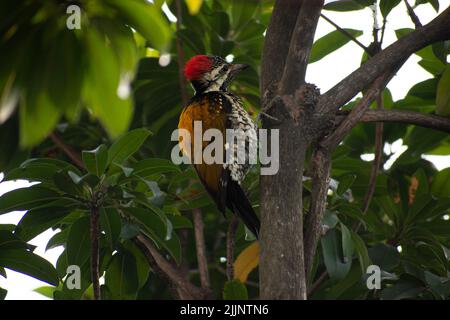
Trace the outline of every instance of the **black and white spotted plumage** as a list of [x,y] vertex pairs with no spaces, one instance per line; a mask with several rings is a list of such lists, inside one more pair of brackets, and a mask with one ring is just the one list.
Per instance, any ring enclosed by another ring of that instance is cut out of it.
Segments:
[[[226,207],[240,217],[250,231],[258,238],[260,223],[241,185],[252,163],[256,162],[257,146],[257,127],[250,116],[243,107],[242,101],[236,95],[229,93],[227,89],[235,75],[246,67],[246,65],[228,63],[220,57],[203,55],[194,57],[186,64],[185,73],[187,79],[191,81],[196,93],[184,109],[180,117],[179,127],[193,134],[193,123],[201,120],[203,133],[208,129],[217,129],[223,134],[224,142],[223,148],[224,154],[223,164],[210,163],[193,164],[196,171],[205,188],[217,204],[218,209],[225,215]],[[226,134],[231,130],[237,139],[229,142],[230,135]],[[211,142],[203,142],[203,148],[208,147]]]
[[[239,184],[243,181],[252,163],[250,153],[253,152],[255,157],[256,155],[258,145],[257,136],[257,127],[248,113],[242,106],[242,102],[239,97],[229,92],[223,93],[224,97],[230,105],[227,115],[228,124],[226,128],[233,129],[238,138],[234,141],[226,141],[225,148],[227,150],[231,148],[230,156],[224,164],[224,168],[229,170],[231,178]],[[239,158],[238,151],[239,147],[245,150],[244,159],[243,157]]]

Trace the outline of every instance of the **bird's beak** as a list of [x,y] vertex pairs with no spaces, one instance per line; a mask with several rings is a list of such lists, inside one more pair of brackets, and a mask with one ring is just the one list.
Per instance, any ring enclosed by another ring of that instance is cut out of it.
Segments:
[[231,70],[231,74],[234,75],[235,75],[241,71],[248,68],[250,66],[246,64],[232,64],[230,70]]

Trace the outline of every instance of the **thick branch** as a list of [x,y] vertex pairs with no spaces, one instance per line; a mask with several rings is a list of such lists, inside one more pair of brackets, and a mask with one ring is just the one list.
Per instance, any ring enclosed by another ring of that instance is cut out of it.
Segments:
[[200,282],[203,289],[210,289],[210,281],[209,277],[208,264],[206,256],[206,251],[204,237],[203,229],[204,227],[202,218],[202,214],[200,209],[193,209],[192,213],[193,215],[194,228],[197,258],[198,265],[200,278]]
[[400,39],[370,59],[359,68],[341,81],[322,96],[319,102],[319,111],[324,113],[333,111],[338,109],[360,92],[367,88],[379,77],[388,71],[393,74],[397,71],[397,67],[401,66],[411,54],[428,45],[443,40],[450,39],[450,6],[431,22],[423,27],[419,28]]
[[416,28],[422,27],[422,25],[418,17],[415,13],[414,10],[409,3],[408,0],[404,0],[405,5],[407,9],[408,15],[409,15],[411,20],[414,24]]
[[310,210],[306,217],[305,238],[305,269],[308,276],[309,277],[315,254],[318,241],[322,233],[321,224],[326,207],[327,201],[328,188],[330,180],[331,160],[331,156],[328,150],[322,149],[320,147],[315,149],[312,159],[312,189]]
[[[367,110],[364,114],[360,120],[360,122],[395,122],[416,125],[428,128],[450,133],[450,119],[444,117],[412,111],[387,109],[381,110]],[[348,111],[340,111],[338,114],[337,121],[338,123],[342,121],[346,117],[342,114],[348,114]]]
[[313,42],[315,32],[323,5],[324,0],[318,0],[314,1],[304,1],[299,12],[294,30],[285,64],[280,86],[279,91],[280,95],[290,94],[294,93],[297,88],[305,82],[305,76],[311,49]]
[[[281,0],[277,0],[275,4],[265,38],[261,67],[261,97],[266,97],[271,94],[269,91],[274,91],[283,73],[290,42],[292,37],[292,33],[296,23],[298,13],[302,4],[303,0],[289,1]],[[270,98],[265,100],[271,100]]]
[[329,150],[333,150],[342,141],[345,136],[360,120],[370,105],[375,99],[379,93],[382,85],[385,79],[384,77],[378,79],[366,93],[356,106],[352,109],[350,111],[348,115],[331,134],[327,137],[321,142],[321,146]]
[[49,136],[52,141],[54,142],[57,147],[63,151],[66,155],[74,164],[80,168],[84,168],[84,164],[79,154],[76,152],[68,145],[55,133],[51,133]]
[[94,300],[100,300],[101,298],[99,278],[100,278],[99,269],[99,209],[94,205],[91,210],[90,223],[90,230],[91,250],[90,269],[94,295]]
[[226,270],[228,280],[230,281],[233,280],[234,276],[234,245],[236,233],[238,225],[238,222],[237,215],[233,213],[229,226],[227,233],[227,272]]
[[203,299],[208,297],[207,292],[195,286],[189,282],[177,268],[163,257],[149,240],[143,235],[139,235],[134,239],[146,256],[150,264],[154,270],[169,280],[178,289],[184,294],[181,298],[186,299]]

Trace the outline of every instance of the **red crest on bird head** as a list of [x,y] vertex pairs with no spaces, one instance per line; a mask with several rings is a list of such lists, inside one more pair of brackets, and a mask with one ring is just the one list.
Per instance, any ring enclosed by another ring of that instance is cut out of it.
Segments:
[[211,70],[213,63],[212,59],[206,55],[197,55],[190,59],[186,64],[184,70],[184,74],[185,76],[189,81],[196,80],[200,79],[203,75],[205,73]]

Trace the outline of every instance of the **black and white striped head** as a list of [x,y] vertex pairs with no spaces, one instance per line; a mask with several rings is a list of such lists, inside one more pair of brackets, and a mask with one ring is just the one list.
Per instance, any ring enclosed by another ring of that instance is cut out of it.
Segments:
[[188,61],[185,66],[184,72],[185,76],[192,84],[196,92],[199,93],[213,91],[226,91],[234,76],[242,70],[248,67],[248,65],[242,64],[231,64],[227,62],[222,58],[217,56],[197,55]]

